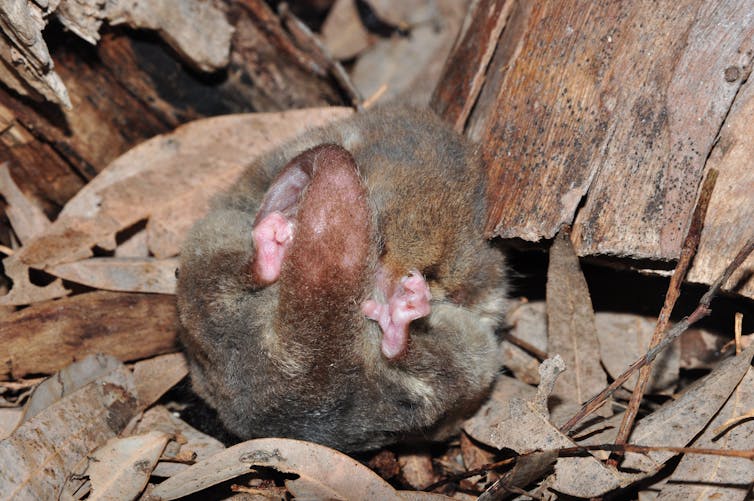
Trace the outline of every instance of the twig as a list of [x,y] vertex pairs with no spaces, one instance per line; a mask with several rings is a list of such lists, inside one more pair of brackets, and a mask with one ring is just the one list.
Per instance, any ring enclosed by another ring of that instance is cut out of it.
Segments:
[[749,239],[736,256],[701,299],[698,306],[690,315],[679,322],[665,334],[664,338],[657,346],[651,349],[643,356],[630,365],[626,371],[619,376],[606,388],[586,402],[579,411],[560,428],[561,433],[566,433],[581,420],[602,405],[603,401],[630,378],[635,371],[653,361],[668,345],[693,324],[711,313],[709,307],[712,300],[717,294],[724,283],[729,279],[731,275],[743,262],[754,249],[754,235]]
[[532,355],[536,358],[541,362],[548,358],[548,354],[529,343],[509,333],[503,333],[502,338],[507,341],[516,346],[526,351]]
[[511,464],[516,462],[517,457],[512,457],[497,462],[484,465],[478,468],[443,478],[424,488],[422,490],[426,492],[431,492],[439,487],[450,483],[454,483],[478,475],[482,475],[486,473]]
[[[754,449],[733,450],[725,449],[661,446],[646,446],[631,444],[595,444],[593,445],[580,445],[548,451],[542,451],[538,450],[526,452],[514,457],[485,465],[479,468],[444,478],[428,486],[422,490],[426,492],[430,492],[446,484],[460,481],[473,476],[482,475],[519,461],[520,458],[537,453],[557,452],[557,456],[561,457],[585,454],[591,451],[630,452],[644,454],[650,452],[667,451],[667,452],[742,458],[754,460]],[[499,486],[508,490],[511,486],[503,485]]]
[[679,447],[661,446],[645,446],[630,444],[601,444],[597,445],[588,445],[559,449],[559,455],[563,456],[587,452],[588,451],[599,450],[624,453],[629,452],[644,454],[649,452],[662,451],[689,454],[708,455],[743,458],[747,459],[754,460],[754,449],[742,450],[735,450],[700,448]]
[[[704,180],[688,231],[683,243],[679,259],[672,276],[665,298],[664,304],[658,317],[654,332],[649,345],[649,349],[656,347],[662,340],[664,333],[667,329],[672,311],[680,294],[680,288],[699,243],[704,221],[710,200],[718,175],[718,170],[711,169]],[[617,444],[626,444],[631,431],[652,372],[652,364],[650,363],[641,368],[637,382],[635,386],[628,406],[621,422],[615,442]]]
[[285,22],[288,28],[291,32],[300,42],[307,43],[310,49],[317,54],[318,58],[326,62],[327,68],[332,76],[338,83],[348,96],[353,106],[360,112],[364,112],[363,99],[358,90],[352,82],[342,65],[336,60],[332,56],[328,50],[315,34],[291,12],[287,4],[284,2],[278,6],[278,13]]

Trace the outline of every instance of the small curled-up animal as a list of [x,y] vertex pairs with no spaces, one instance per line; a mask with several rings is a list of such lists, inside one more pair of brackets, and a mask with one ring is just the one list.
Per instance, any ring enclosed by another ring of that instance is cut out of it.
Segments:
[[252,163],[230,191],[217,199],[208,215],[197,223],[184,244],[178,286],[178,304],[182,342],[189,358],[194,390],[214,408],[227,428],[241,438],[276,436],[305,439],[347,451],[374,448],[409,437],[442,438],[485,397],[498,369],[496,330],[506,309],[506,283],[503,255],[483,238],[485,186],[483,173],[471,146],[429,111],[391,106],[312,131]]

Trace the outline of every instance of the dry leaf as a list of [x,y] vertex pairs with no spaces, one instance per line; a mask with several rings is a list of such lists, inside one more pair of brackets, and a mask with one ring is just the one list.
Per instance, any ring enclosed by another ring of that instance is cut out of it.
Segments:
[[[754,476],[754,461],[749,459],[706,455],[687,454],[682,459],[658,497],[657,501],[667,501],[685,499],[745,500],[750,490]],[[738,449],[754,449],[754,420],[750,419],[735,426],[718,438],[716,434],[716,428],[730,418],[734,418],[754,406],[754,369],[749,367],[746,374],[730,398],[701,435],[689,446],[697,448]]]
[[23,409],[19,407],[13,407],[11,408],[0,408],[0,440],[4,439],[9,436],[20,423],[23,413]]
[[444,62],[460,28],[469,3],[467,0],[442,0],[438,1],[424,0],[398,1],[390,0],[383,9],[372,3],[385,18],[394,24],[411,25],[410,37],[395,37],[381,40],[362,54],[355,64],[352,74],[354,83],[364,96],[373,96],[382,86],[387,86],[387,90],[381,99],[390,100],[397,97],[423,104],[428,103],[431,94],[440,77]]
[[[638,315],[621,313],[600,313],[595,316],[602,362],[611,378],[615,378],[624,372],[629,365],[646,353],[657,322],[656,318],[643,317]],[[651,376],[647,389],[647,393],[671,393],[678,381],[680,362],[680,351],[677,343],[673,343],[655,359]],[[631,391],[634,387],[639,373],[632,376],[623,386]]]
[[175,499],[201,490],[213,485],[249,472],[251,466],[268,466],[282,472],[299,474],[300,478],[291,483],[316,484],[333,499],[392,499],[397,497],[395,490],[375,473],[362,464],[346,455],[318,444],[289,439],[273,438],[251,440],[238,444],[194,465],[160,484],[154,489],[153,494],[166,500]]
[[403,478],[409,485],[415,489],[420,490],[434,483],[438,479],[433,470],[432,459],[430,453],[408,453],[398,455],[398,460]]
[[201,461],[216,454],[225,449],[224,445],[218,440],[195,429],[174,415],[166,408],[158,405],[146,411],[136,427],[135,433],[145,433],[151,431],[160,431],[176,437],[176,441],[170,442],[157,465],[152,473],[153,476],[164,477],[170,477],[188,468],[189,464],[171,461],[172,458],[179,457],[195,456],[195,461]]
[[133,371],[137,391],[141,405],[145,408],[155,402],[166,392],[185,377],[188,373],[188,365],[183,353],[173,353],[141,361],[135,364]]
[[49,284],[41,287],[34,284],[29,280],[29,267],[20,262],[17,257],[14,255],[3,259],[4,274],[12,281],[13,285],[12,289],[6,294],[0,297],[0,305],[22,305],[51,300],[65,296],[71,292],[63,286],[62,280],[58,278]]
[[[630,442],[637,445],[682,447],[687,446],[696,435],[704,429],[724,404],[749,369],[754,352],[754,343],[743,352],[721,363],[714,371],[691,386],[675,400],[664,405],[656,411],[640,420],[630,438]],[[667,451],[653,451],[643,455],[628,453],[622,466],[649,472],[655,471],[677,453]]]
[[121,365],[118,369],[94,381],[51,405],[18,427],[10,437],[0,441],[0,485],[4,497],[22,499],[50,499],[52,493],[59,493],[70,472],[88,453],[118,434],[137,412],[137,401],[131,372]]
[[369,43],[369,33],[363,25],[356,9],[355,0],[336,0],[321,28],[321,39],[334,58],[339,60],[350,59],[356,56],[367,48]]
[[149,256],[149,249],[147,243],[147,233],[146,229],[142,229],[131,236],[117,247],[114,252],[114,256],[117,258],[145,258]]
[[0,379],[19,378],[27,374],[49,374],[61,369],[73,361],[94,353],[108,353],[123,361],[139,359],[177,350],[175,299],[168,296],[97,291],[54,301],[36,304],[4,317],[0,322]]
[[87,499],[94,501],[117,501],[136,498],[143,490],[146,485],[152,470],[170,438],[167,434],[158,431],[154,431],[149,433],[125,438],[114,438],[110,440],[91,454],[87,470],[83,474],[89,477],[91,484],[91,494]]
[[21,243],[26,242],[42,232],[51,224],[41,209],[37,206],[24,195],[15,183],[10,174],[7,161],[0,165],[0,193],[5,199],[8,205],[5,209],[5,213],[14,229],[14,232]]
[[[559,354],[565,362],[568,369],[559,379],[551,397],[558,403],[580,405],[607,386],[607,379],[600,365],[600,349],[596,331],[595,319],[588,288],[570,239],[570,232],[561,229],[551,245],[547,284],[548,354]],[[612,406],[606,405],[601,408],[610,411]]]
[[178,259],[174,258],[165,259],[143,258],[106,258],[96,257],[71,263],[67,263],[50,267],[47,271],[54,275],[64,279],[98,289],[115,291],[174,294],[176,285],[176,271],[178,267]]
[[510,418],[510,402],[516,397],[527,400],[532,398],[536,392],[535,388],[509,376],[499,375],[494,385],[491,395],[487,402],[469,419],[463,425],[463,430],[476,440],[487,445],[495,446],[492,439],[492,435],[497,425]]
[[[546,402],[550,392],[563,368],[562,361],[556,358],[543,361],[540,373],[541,382],[536,396],[531,400],[525,401],[515,397],[510,404],[510,417],[498,424],[491,435],[492,445],[500,448],[507,447],[521,454],[539,450],[544,451],[563,448],[574,447],[575,443],[551,424],[547,411]],[[555,466],[556,476],[552,484],[557,491],[573,496],[594,497],[637,480],[636,476],[627,475],[605,466],[593,456],[584,457],[563,457],[558,459]]]
[[52,377],[48,378],[36,387],[24,408],[23,421],[27,421],[54,403],[76,391],[95,380],[104,376],[122,366],[121,362],[109,355],[97,354],[88,356],[82,360],[65,367]]
[[680,366],[685,369],[714,369],[719,362],[721,354],[721,350],[729,339],[727,335],[716,334],[700,329],[689,329],[680,338]]
[[[317,108],[276,113],[243,114],[208,118],[185,124],[171,133],[155,137],[130,150],[115,160],[68,202],[58,218],[45,233],[27,243],[15,255],[5,259],[6,269],[21,266],[13,277],[14,286],[9,295],[0,299],[2,304],[24,304],[39,300],[31,293],[25,295],[13,294],[18,286],[23,290],[30,286],[25,267],[44,269],[89,258],[95,245],[110,251],[116,247],[116,234],[150,218],[148,242],[159,250],[156,255],[162,258],[177,254],[185,230],[206,211],[213,195],[229,187],[251,159],[296,136],[308,128],[325,124],[352,113],[348,108]],[[159,233],[158,228],[170,228],[166,233]],[[161,223],[168,218],[169,224]]]

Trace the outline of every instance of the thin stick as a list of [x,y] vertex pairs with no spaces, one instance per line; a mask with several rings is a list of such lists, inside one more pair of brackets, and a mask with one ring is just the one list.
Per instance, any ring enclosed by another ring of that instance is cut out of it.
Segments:
[[655,347],[651,349],[643,356],[630,365],[626,371],[619,376],[606,388],[586,402],[579,411],[560,428],[561,433],[566,433],[585,417],[601,406],[605,399],[614,392],[632,376],[635,371],[653,361],[668,345],[693,324],[711,313],[709,307],[712,300],[717,294],[724,283],[729,279],[732,274],[743,262],[754,249],[754,235],[749,239],[736,256],[701,299],[699,304],[693,312],[668,331],[662,341]]
[[558,454],[562,456],[581,453],[592,450],[600,450],[625,453],[626,452],[631,452],[644,454],[650,452],[663,451],[688,454],[709,455],[750,459],[754,460],[754,449],[742,450],[735,450],[700,448],[679,447],[661,446],[645,446],[630,444],[603,444],[599,445],[586,445],[560,449]]
[[502,336],[503,340],[507,341],[516,346],[526,351],[532,355],[536,358],[541,362],[548,358],[548,354],[529,343],[509,333],[504,333]]
[[[680,288],[699,243],[704,221],[710,200],[718,175],[718,170],[710,169],[703,183],[698,201],[692,216],[688,231],[683,243],[678,263],[672,275],[663,306],[660,313],[649,345],[649,349],[656,347],[661,341],[669,323],[670,317],[680,293]],[[621,422],[615,442],[617,444],[626,444],[629,437],[652,372],[652,363],[642,367],[628,406]]]
[[[643,454],[662,451],[687,454],[707,455],[742,458],[754,460],[754,449],[747,449],[739,450],[663,446],[646,446],[631,444],[595,444],[593,445],[579,445],[572,447],[557,449],[558,457],[578,455],[598,450],[623,453],[630,452]],[[449,476],[436,482],[422,490],[426,492],[430,492],[446,484],[456,482],[474,476],[485,474],[516,462],[522,457],[537,453],[546,453],[549,451],[537,451],[528,452],[493,463],[487,464],[479,468],[458,474]]]

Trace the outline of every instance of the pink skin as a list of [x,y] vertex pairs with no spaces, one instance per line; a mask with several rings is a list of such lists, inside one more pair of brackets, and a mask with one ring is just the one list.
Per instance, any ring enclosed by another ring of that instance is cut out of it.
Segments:
[[[405,352],[408,344],[408,327],[411,321],[429,315],[431,294],[424,278],[417,270],[411,270],[408,275],[401,278],[399,282],[387,296],[387,304],[372,299],[365,301],[362,305],[362,312],[369,318],[378,322],[383,333],[381,349],[386,358],[391,359],[397,358]],[[382,273],[378,272],[377,285],[387,292],[387,287]]]
[[284,216],[278,212],[272,212],[263,218],[254,228],[252,232],[252,237],[255,247],[256,253],[253,266],[253,272],[258,281],[263,284],[269,284],[275,282],[279,277],[285,255],[293,236],[293,224]]

